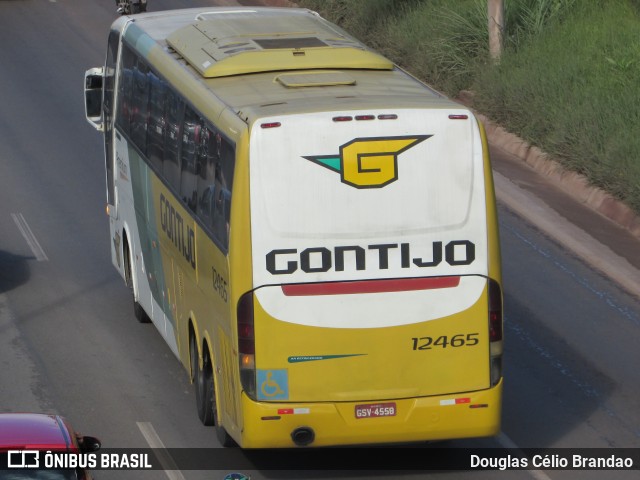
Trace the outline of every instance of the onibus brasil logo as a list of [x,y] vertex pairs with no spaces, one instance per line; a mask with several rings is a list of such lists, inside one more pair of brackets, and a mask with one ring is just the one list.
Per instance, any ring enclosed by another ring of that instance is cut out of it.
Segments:
[[370,138],[356,138],[339,147],[339,154],[329,155],[306,156],[302,157],[330,170],[340,173],[342,182],[356,188],[382,188],[398,179],[398,156],[402,153],[432,136],[433,135],[417,135],[413,136],[378,137]]

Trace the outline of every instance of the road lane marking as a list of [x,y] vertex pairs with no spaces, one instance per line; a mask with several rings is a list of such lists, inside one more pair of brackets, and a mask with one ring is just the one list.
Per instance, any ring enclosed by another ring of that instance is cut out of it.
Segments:
[[627,259],[621,257],[580,228],[567,220],[546,204],[542,199],[529,193],[498,172],[493,171],[497,199],[518,215],[541,230],[547,235],[571,251],[589,265],[614,281],[633,296],[637,297],[640,290],[640,270],[631,265]]
[[47,256],[34,235],[22,214],[20,213],[12,213],[11,215],[18,228],[32,251],[37,261],[49,261]]
[[[153,426],[150,422],[135,422],[147,442],[151,448],[166,451],[166,448]],[[169,480],[185,480],[185,478],[169,454],[163,455],[156,452],[156,456]]]
[[587,278],[579,275],[571,268],[562,262],[552,254],[534,242],[518,232],[516,229],[506,223],[500,223],[500,227],[508,231],[515,237],[541,256],[550,262],[565,274],[571,277],[573,281],[590,292],[592,294],[603,301],[607,306],[626,318],[634,324],[640,327],[640,317],[628,308],[620,305],[614,297],[604,291],[599,290],[593,286]]
[[[511,450],[515,450],[520,453],[523,457],[525,456],[521,448],[516,445],[503,431],[496,438],[497,442],[503,447]],[[538,470],[526,470],[534,479],[539,480],[552,480],[549,476],[542,471]]]

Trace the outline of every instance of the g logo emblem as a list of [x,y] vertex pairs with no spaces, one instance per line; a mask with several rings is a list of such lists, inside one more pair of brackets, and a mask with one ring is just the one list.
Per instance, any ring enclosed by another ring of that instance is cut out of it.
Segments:
[[303,157],[326,168],[341,173],[341,182],[356,188],[382,188],[398,179],[398,155],[417,144],[431,137],[431,135],[417,136],[388,137],[376,138],[358,138],[340,146],[340,155],[308,156]]

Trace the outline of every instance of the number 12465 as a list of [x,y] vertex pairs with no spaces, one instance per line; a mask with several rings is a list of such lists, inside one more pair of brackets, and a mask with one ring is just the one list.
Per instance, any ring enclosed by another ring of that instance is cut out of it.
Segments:
[[436,348],[446,348],[471,347],[479,344],[479,333],[470,333],[466,334],[458,334],[451,336],[444,335],[437,337],[426,336],[424,337],[412,337],[412,350],[428,350]]

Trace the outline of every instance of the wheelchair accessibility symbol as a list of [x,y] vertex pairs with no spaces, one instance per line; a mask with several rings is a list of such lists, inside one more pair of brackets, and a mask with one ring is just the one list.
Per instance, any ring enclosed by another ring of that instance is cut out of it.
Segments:
[[257,395],[259,400],[287,400],[289,396],[288,391],[288,373],[287,369],[281,369],[279,370],[257,370],[257,380],[258,388]]

